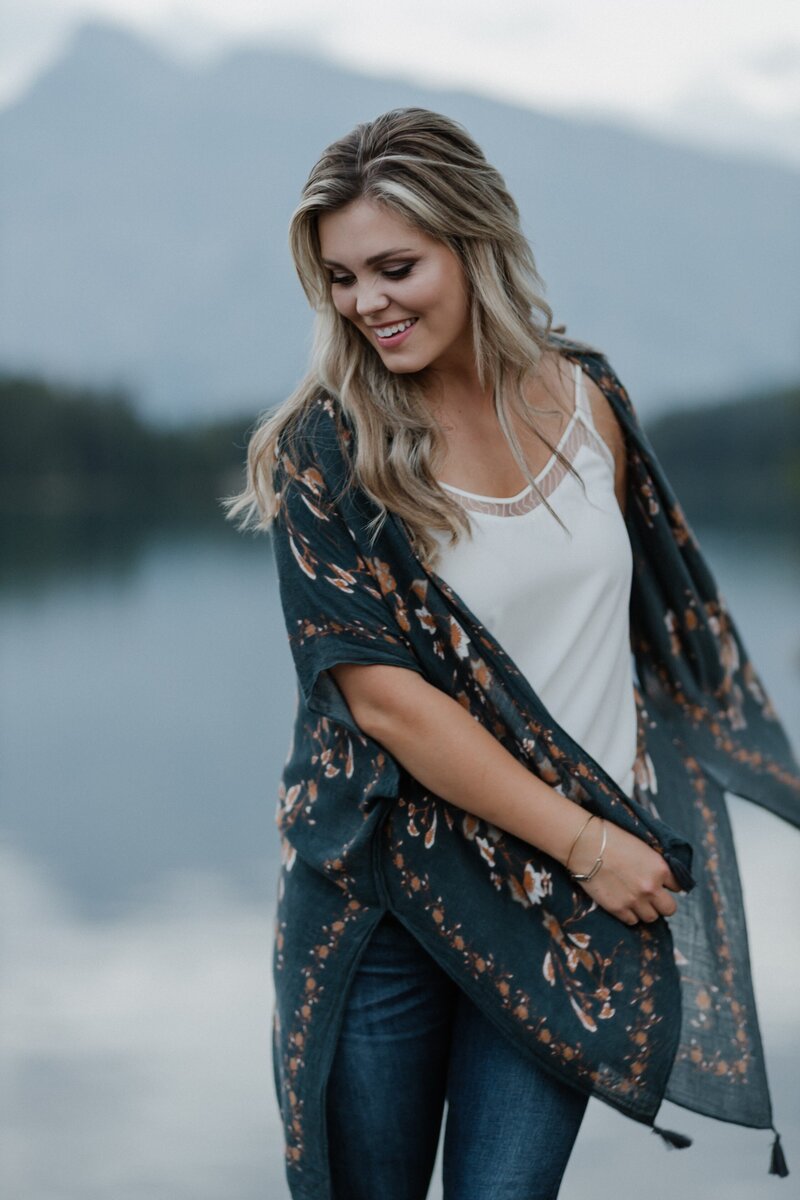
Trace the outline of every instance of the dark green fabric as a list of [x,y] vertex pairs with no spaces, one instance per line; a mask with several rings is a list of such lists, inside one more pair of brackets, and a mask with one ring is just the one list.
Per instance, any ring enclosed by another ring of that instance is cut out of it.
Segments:
[[[282,848],[274,956],[275,987],[274,1066],[286,1138],[287,1175],[294,1198],[330,1197],[324,1113],[325,1086],[349,981],[373,927],[388,907],[515,1045],[568,1083],[651,1125],[662,1099],[745,1125],[768,1128],[772,1118],[752,989],[739,880],[724,797],[727,788],[798,824],[800,770],[726,607],[624,389],[602,355],[554,338],[564,356],[579,363],[609,398],[625,435],[628,463],[627,525],[634,556],[630,636],[636,665],[638,744],[633,799],[557,724],[506,652],[454,591],[415,555],[402,521],[391,513],[373,543],[365,527],[378,510],[362,490],[345,487],[354,434],[338,402],[323,394],[308,413],[294,450],[283,446],[275,485],[282,502],[272,534],[284,614],[299,683],[293,739],[280,784],[277,818]],[[558,863],[531,846],[430,793],[357,726],[328,668],[338,662],[385,663],[412,669],[456,699],[526,767],[581,805],[620,824],[662,851],[687,892],[672,919],[630,928],[595,906]]]

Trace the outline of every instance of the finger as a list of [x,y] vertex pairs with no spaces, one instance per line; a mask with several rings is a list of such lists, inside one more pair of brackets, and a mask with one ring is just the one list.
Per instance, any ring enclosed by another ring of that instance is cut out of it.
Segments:
[[678,892],[682,892],[683,888],[678,883],[674,875],[671,870],[668,870],[667,875],[662,885],[672,891]]
[[618,915],[618,919],[624,923],[631,926],[638,924],[639,919],[635,912],[631,909],[624,909]]
[[661,914],[649,901],[643,900],[637,903],[634,911],[637,913],[640,920],[650,923],[657,920]]
[[652,899],[654,906],[662,916],[670,916],[674,914],[677,909],[677,903],[669,893],[663,888],[661,893]]

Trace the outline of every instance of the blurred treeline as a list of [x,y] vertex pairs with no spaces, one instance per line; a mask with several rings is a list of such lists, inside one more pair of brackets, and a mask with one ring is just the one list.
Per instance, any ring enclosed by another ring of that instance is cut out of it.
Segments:
[[220,517],[216,497],[239,485],[249,426],[254,417],[180,429],[161,429],[145,422],[137,413],[128,394],[69,387],[21,376],[0,376],[0,516],[64,517],[73,514],[138,515],[166,520],[187,515],[211,520]]
[[800,533],[800,384],[789,388],[745,395],[723,402],[670,412],[647,424],[647,434],[691,524],[779,535]]
[[[256,416],[169,430],[145,422],[126,393],[64,386],[32,377],[0,375],[0,532],[3,542],[3,572],[6,576],[16,562],[80,559],[99,550],[119,549],[164,526],[234,532],[224,520],[219,498],[239,490],[248,437]],[[647,424],[647,433],[692,524],[782,533],[800,528],[800,386],[672,412]]]
[[135,559],[142,542],[155,536],[235,536],[234,526],[225,521],[220,499],[238,491],[243,481],[247,439],[257,415],[195,427],[166,429],[151,425],[138,415],[131,397],[124,392],[67,386],[33,377],[6,374],[0,380],[0,581],[26,584],[47,576],[78,573],[95,564],[125,570]]

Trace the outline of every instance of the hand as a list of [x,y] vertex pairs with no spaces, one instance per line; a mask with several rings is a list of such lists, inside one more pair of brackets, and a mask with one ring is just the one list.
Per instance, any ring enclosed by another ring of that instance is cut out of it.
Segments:
[[[581,884],[585,891],[600,906],[626,924],[635,925],[638,921],[653,922],[661,916],[671,916],[677,909],[676,901],[670,893],[682,891],[664,858],[639,838],[609,821],[605,821],[606,841],[602,865],[591,880]],[[570,860],[570,871],[588,874],[597,857],[602,839],[601,821],[591,822],[577,843]]]

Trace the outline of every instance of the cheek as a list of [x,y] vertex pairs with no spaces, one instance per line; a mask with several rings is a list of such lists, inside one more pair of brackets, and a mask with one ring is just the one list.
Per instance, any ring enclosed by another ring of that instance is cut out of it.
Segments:
[[342,317],[349,320],[353,319],[355,315],[354,306],[348,297],[346,293],[336,295],[332,294],[332,303],[334,308],[339,314]]
[[439,272],[430,290],[431,301],[438,311],[443,322],[449,327],[454,325],[461,326],[468,315],[468,303],[462,274],[454,272],[447,263]]
[[457,286],[453,286],[445,293],[445,297],[439,306],[439,322],[443,331],[452,336],[460,332],[468,319],[468,307],[463,293]]
[[454,322],[462,326],[469,320],[469,300],[460,280],[458,284],[454,289],[453,301],[451,311]]
[[454,291],[452,283],[445,273],[438,272],[427,276],[424,280],[420,279],[412,293],[411,288],[406,298],[407,307],[411,310],[415,309],[424,314],[428,320],[437,325],[443,323],[450,324],[460,305],[460,298],[458,292]]

